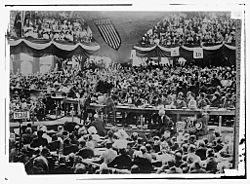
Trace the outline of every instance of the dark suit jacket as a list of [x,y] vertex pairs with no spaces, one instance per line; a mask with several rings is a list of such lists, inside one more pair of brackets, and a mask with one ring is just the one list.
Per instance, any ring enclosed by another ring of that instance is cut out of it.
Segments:
[[175,132],[175,125],[173,121],[167,116],[165,115],[162,117],[158,115],[157,121],[160,132],[160,134],[161,134],[165,133],[163,132],[167,130],[171,132],[171,134]]

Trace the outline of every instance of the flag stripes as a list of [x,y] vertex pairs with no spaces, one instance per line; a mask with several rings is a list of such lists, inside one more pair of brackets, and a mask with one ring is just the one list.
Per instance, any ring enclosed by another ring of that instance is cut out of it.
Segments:
[[109,40],[108,39],[108,35],[107,37],[106,33],[102,27],[103,26],[99,26],[98,28],[104,40],[107,44],[111,46],[111,44]]
[[114,36],[117,46],[119,47],[120,41],[119,36],[116,31],[115,31],[113,26],[109,25],[108,26],[108,27],[111,31],[113,36]]
[[103,26],[104,29],[109,36],[109,38],[112,43],[113,48],[117,48],[117,46],[113,36],[108,27],[108,25]]
[[102,28],[104,32],[107,37],[108,41],[109,42],[111,47],[114,48],[115,48],[115,45],[112,40],[111,36],[106,28],[106,26],[105,25],[101,25]]
[[121,39],[118,32],[117,31],[112,23],[109,19],[100,19],[95,21],[95,25],[97,26],[98,30],[100,33],[105,42],[112,48],[116,50],[118,50],[120,48],[121,44]]

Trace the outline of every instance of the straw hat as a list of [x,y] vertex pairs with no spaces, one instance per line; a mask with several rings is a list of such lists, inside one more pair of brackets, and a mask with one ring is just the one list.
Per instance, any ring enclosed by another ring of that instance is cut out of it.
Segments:
[[94,126],[90,126],[88,129],[89,134],[97,134],[97,131],[95,127]]

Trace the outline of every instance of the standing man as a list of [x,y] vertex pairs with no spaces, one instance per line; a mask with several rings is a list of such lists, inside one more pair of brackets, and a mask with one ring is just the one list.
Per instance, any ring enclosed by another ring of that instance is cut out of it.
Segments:
[[107,119],[109,115],[111,112],[112,114],[112,123],[116,122],[115,121],[115,105],[113,99],[112,100],[110,92],[106,92],[108,93],[105,93],[105,103],[106,107],[104,108],[104,112]]
[[159,115],[158,118],[158,126],[160,131],[159,132],[160,135],[166,134],[170,134],[170,136],[174,135],[175,131],[175,125],[173,121],[166,115],[165,116],[165,111],[166,110],[163,109],[159,110],[158,115]]

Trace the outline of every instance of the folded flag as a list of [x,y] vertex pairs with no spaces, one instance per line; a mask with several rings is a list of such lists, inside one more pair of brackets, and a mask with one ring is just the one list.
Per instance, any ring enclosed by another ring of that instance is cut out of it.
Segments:
[[121,39],[119,34],[116,29],[112,23],[109,19],[100,19],[95,21],[95,25],[96,25],[102,37],[107,44],[112,48],[116,50],[118,50],[120,48],[121,44]]

